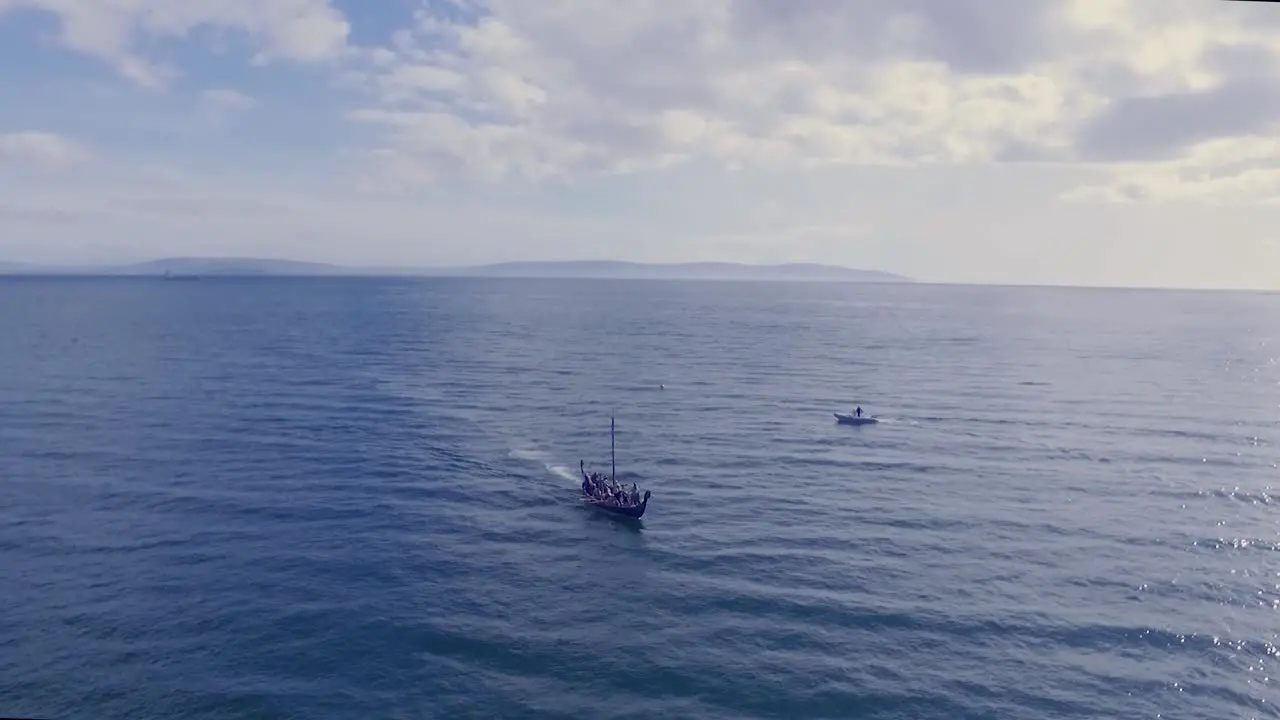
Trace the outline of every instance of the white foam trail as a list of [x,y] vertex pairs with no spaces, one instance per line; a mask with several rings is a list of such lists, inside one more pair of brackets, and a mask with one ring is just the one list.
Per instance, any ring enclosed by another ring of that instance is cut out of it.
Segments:
[[535,448],[515,448],[509,452],[509,456],[521,460],[539,463],[549,473],[567,480],[576,480],[575,476],[569,467],[552,462],[549,454]]
[[543,466],[551,473],[568,480],[574,480],[577,478],[567,466],[548,463]]

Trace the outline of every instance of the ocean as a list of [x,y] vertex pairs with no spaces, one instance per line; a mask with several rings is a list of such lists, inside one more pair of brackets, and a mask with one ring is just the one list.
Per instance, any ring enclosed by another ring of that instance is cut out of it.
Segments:
[[[1280,295],[1238,293],[859,284],[437,279],[61,279],[0,279],[0,715],[51,718],[875,718],[884,720],[986,718],[1279,718],[1280,626]],[[607,471],[613,417],[619,477],[653,493],[643,520],[629,523],[580,504],[578,462]],[[832,415],[859,405],[880,424],[839,426]]]

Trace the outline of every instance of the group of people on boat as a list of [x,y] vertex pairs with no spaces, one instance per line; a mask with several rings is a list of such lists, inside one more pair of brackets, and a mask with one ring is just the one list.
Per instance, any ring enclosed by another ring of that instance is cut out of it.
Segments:
[[599,502],[616,507],[638,507],[642,502],[640,492],[634,483],[628,488],[617,483],[615,479],[594,471],[588,473],[585,469],[584,461],[579,461],[583,476],[582,490],[583,494]]

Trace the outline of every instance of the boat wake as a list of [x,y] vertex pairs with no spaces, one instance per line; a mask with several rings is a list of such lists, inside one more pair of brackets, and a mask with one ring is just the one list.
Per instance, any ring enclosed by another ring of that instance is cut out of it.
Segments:
[[556,463],[548,453],[537,449],[525,448],[517,448],[510,451],[509,456],[523,461],[540,464],[546,472],[566,480],[576,481],[577,479],[573,471],[568,466]]
[[576,480],[574,473],[567,466],[548,463],[543,465],[547,471],[562,478],[569,480]]

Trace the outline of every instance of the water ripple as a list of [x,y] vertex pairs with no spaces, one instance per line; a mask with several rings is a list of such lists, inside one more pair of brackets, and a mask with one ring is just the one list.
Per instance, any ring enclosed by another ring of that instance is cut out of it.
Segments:
[[[0,282],[0,552],[0,712],[38,717],[250,717],[915,718],[1276,717],[1280,596],[1274,512],[1280,401],[1280,306],[1274,296],[892,286],[593,283],[261,279],[179,283],[97,280]],[[644,521],[622,524],[576,502],[576,464],[609,465],[608,416],[617,416],[619,475],[655,491]],[[837,426],[831,413],[858,403],[883,419],[873,427]]]

